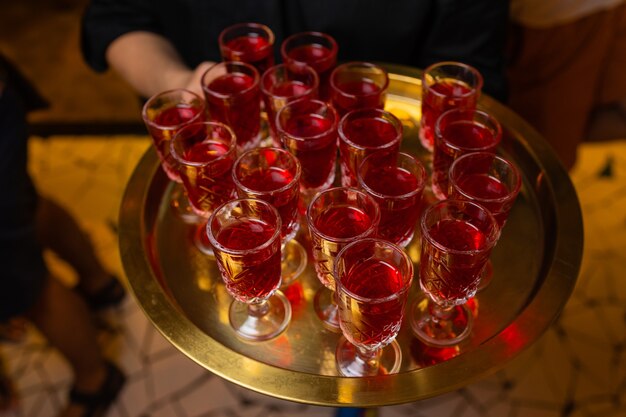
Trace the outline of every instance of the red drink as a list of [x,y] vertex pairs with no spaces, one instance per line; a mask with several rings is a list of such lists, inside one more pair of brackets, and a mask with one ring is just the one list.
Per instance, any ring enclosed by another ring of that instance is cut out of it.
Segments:
[[317,43],[301,45],[287,51],[285,56],[285,51],[283,48],[283,60],[289,65],[305,64],[310,66],[316,71],[319,78],[319,82],[320,86],[319,91],[320,99],[327,101],[330,99],[330,76],[336,65],[337,59],[337,46],[334,40],[328,46]]
[[481,200],[500,200],[500,202],[496,201],[490,204],[485,204],[484,201],[480,203],[491,212],[500,226],[503,225],[508,215],[508,211],[504,212],[502,208],[502,202],[508,196],[510,192],[506,186],[498,179],[485,174],[472,174],[460,179],[459,183],[459,187],[469,194],[475,196]]
[[234,155],[229,154],[229,145],[221,142],[208,140],[195,144],[184,152],[183,157],[192,164],[183,167],[181,171],[181,177],[187,189],[189,200],[196,211],[202,213],[210,213],[216,207],[234,197],[235,193],[235,187],[231,177],[231,169],[234,162]]
[[276,130],[276,115],[278,111],[288,103],[296,100],[305,98],[314,99],[317,97],[317,92],[319,81],[317,75],[313,69],[309,67],[300,67],[292,70],[288,66],[281,64],[273,67],[264,73],[261,81],[261,85],[270,131],[275,147],[282,147],[281,143]]
[[[437,243],[424,245],[420,262],[420,283],[423,290],[435,300],[445,300],[453,303],[457,300],[464,301],[475,293],[484,266],[490,253],[486,235],[474,225],[462,220],[450,219],[443,219],[436,223],[428,230],[429,239]],[[468,254],[450,256],[451,252],[463,252]]]
[[434,143],[434,128],[437,118],[445,111],[455,108],[472,109],[476,107],[477,95],[471,94],[472,90],[468,85],[461,81],[452,79],[443,79],[428,87],[425,94],[422,98],[422,119],[420,127],[420,137],[424,146],[428,149],[433,149]]
[[341,117],[351,110],[366,108],[378,108],[383,109],[385,104],[386,92],[389,81],[387,72],[383,68],[373,64],[365,62],[349,62],[336,67],[332,72],[330,81],[331,89],[331,102]]
[[243,23],[234,25],[227,28],[221,33],[218,40],[223,61],[236,61],[245,62],[256,67],[260,74],[269,68],[274,65],[273,45],[274,41],[274,36],[271,30],[267,27],[263,25],[254,23]]
[[357,170],[364,158],[376,151],[382,150],[397,153],[400,147],[403,132],[401,122],[392,114],[380,109],[367,108],[353,111],[340,121],[339,136],[340,165],[342,177],[342,186],[354,186],[358,185],[357,176]]
[[471,110],[475,109],[482,87],[483,82],[482,75],[474,68],[468,65],[456,62],[440,62],[432,65],[425,70],[422,77],[422,116],[419,135],[422,145],[429,150],[433,150],[435,139],[435,125],[439,116],[448,110],[456,108],[466,110]]
[[488,209],[495,218],[501,229],[504,225],[521,187],[521,177],[517,168],[510,162],[501,157],[490,153],[478,152],[464,155],[458,158],[451,166],[449,175],[451,196],[458,199],[473,201]]
[[384,345],[395,338],[400,329],[404,313],[405,297],[393,297],[393,295],[402,292],[406,287],[406,280],[399,269],[384,259],[369,258],[362,262],[357,263],[340,278],[342,287],[353,295],[362,299],[379,299],[388,298],[388,301],[373,303],[355,303],[359,305],[359,319],[340,320],[340,325],[345,336],[352,344],[374,348]]
[[420,213],[419,206],[424,185],[424,179],[421,175],[419,179],[416,175],[406,169],[392,165],[380,165],[367,170],[362,180],[369,190],[374,192],[369,194],[376,200],[380,208],[381,217],[378,229],[378,236],[404,247],[413,237],[416,223]]
[[[281,280],[281,257],[280,252],[269,248],[255,253],[241,257],[233,256],[217,256],[216,258],[227,288],[230,294],[240,301],[245,302],[255,299],[264,299],[268,297],[279,287]],[[251,219],[239,218],[222,228],[216,236],[217,242],[227,248],[237,251],[244,251],[256,248],[271,239],[276,229],[269,224],[259,219]],[[235,270],[237,275],[232,275]]]
[[480,111],[466,111],[455,109],[444,113],[437,123],[437,136],[433,156],[433,166],[432,181],[433,191],[439,199],[447,198],[449,191],[449,169],[454,160],[465,154],[480,151],[484,152],[495,153],[501,139],[501,128],[498,122],[492,116]]
[[260,78],[254,67],[241,63],[219,63],[212,67],[204,74],[202,82],[210,116],[214,120],[224,123],[231,127],[236,135],[238,147],[242,149],[248,149],[257,145],[260,140],[260,90],[259,86]]
[[346,206],[333,206],[322,212],[315,221],[315,225],[320,232],[332,238],[343,239],[356,237],[367,231],[372,226],[372,220],[366,212],[356,207],[344,205]]
[[383,94],[383,89],[372,80],[362,79],[363,80],[345,82],[336,84],[336,88],[342,92],[339,93],[335,92],[332,97],[332,102],[340,115],[344,115],[351,110],[359,108],[384,108],[385,97]]
[[288,188],[288,185],[293,183],[296,179],[290,171],[283,168],[270,166],[268,167],[259,167],[240,175],[239,181],[246,189],[262,192],[259,197],[271,204],[278,210],[282,221],[282,225],[281,236],[284,238],[292,233],[297,226],[297,222],[299,193],[298,187]]
[[170,141],[180,128],[192,122],[205,120],[205,102],[198,96],[188,90],[178,89],[160,93],[150,98],[146,103],[142,111],[142,116],[149,133],[152,138],[163,169],[171,180],[180,182],[180,177],[175,161],[170,154]]
[[337,136],[336,132],[337,120],[334,110],[325,103],[315,100],[299,100],[288,105],[279,111],[277,118],[279,135],[284,146],[288,151],[297,157],[302,167],[301,188],[306,189],[318,189],[327,187],[333,182],[334,178],[337,143]]

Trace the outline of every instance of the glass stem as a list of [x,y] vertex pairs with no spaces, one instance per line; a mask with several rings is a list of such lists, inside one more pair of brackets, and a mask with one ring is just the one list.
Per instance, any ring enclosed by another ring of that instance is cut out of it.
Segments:
[[380,358],[382,354],[382,349],[378,349],[374,350],[364,349],[356,345],[357,360],[361,361],[363,365],[363,369],[365,370],[365,375],[377,375],[380,365]]
[[433,318],[437,322],[450,319],[453,314],[455,310],[455,305],[449,306],[442,306],[436,303],[432,302],[430,306],[430,313]]
[[269,311],[270,305],[269,307],[269,303],[266,299],[257,303],[254,303],[248,304],[248,307],[249,315],[253,317],[259,318],[265,316]]

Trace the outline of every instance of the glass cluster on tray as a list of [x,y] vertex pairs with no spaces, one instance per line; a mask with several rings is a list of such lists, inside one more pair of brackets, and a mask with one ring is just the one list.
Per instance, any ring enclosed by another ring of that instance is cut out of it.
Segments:
[[[346,376],[365,376],[397,372],[402,362],[402,351],[395,340],[404,322],[428,349],[439,349],[448,353],[470,335],[475,313],[473,296],[493,278],[489,258],[522,185],[518,168],[498,153],[502,135],[500,124],[492,115],[477,108],[483,82],[482,75],[469,65],[453,61],[435,63],[423,71],[419,141],[430,157],[423,161],[402,148],[404,131],[401,120],[385,107],[389,76],[384,68],[374,63],[355,61],[338,64],[339,47],[331,35],[315,32],[296,33],[280,44],[281,63],[274,63],[274,35],[269,27],[256,23],[242,23],[224,29],[218,40],[223,61],[211,66],[200,80],[204,98],[184,89],[162,92],[147,100],[142,114],[167,176],[178,184],[171,206],[190,223],[196,224],[196,247],[216,260],[227,290],[233,298],[228,318],[233,329],[242,340],[261,342],[275,338],[288,328],[292,312],[289,300],[283,294],[310,263],[321,284],[314,298],[314,308],[322,327],[342,333],[336,351],[337,372]],[[414,263],[404,249],[414,239],[420,242],[420,261]],[[418,295],[409,301],[412,286]]]

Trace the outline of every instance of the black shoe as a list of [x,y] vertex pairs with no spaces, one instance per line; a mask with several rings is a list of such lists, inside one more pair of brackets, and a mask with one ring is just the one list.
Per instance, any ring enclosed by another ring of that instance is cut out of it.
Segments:
[[107,375],[100,389],[96,392],[82,392],[73,387],[69,394],[69,402],[84,408],[83,417],[100,417],[105,415],[105,413],[115,401],[125,384],[126,377],[120,369],[111,362],[107,362]]

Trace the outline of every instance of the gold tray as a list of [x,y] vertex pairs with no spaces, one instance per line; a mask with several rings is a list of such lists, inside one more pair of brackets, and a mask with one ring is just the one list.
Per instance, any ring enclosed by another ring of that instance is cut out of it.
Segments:
[[[193,229],[174,214],[168,204],[173,187],[160,168],[158,159],[153,149],[147,151],[136,168],[127,186],[120,211],[120,252],[131,290],[147,316],[162,334],[183,353],[208,370],[239,385],[275,397],[315,405],[373,407],[416,401],[454,390],[497,370],[538,339],[562,309],[574,287],[581,263],[583,240],[581,211],[573,185],[551,149],[537,132],[515,114],[491,98],[483,96],[478,106],[491,113],[502,123],[504,132],[501,153],[515,162],[523,172],[523,186],[500,240],[493,253],[494,278],[490,286],[477,296],[478,312],[472,338],[460,348],[458,356],[433,365],[424,364],[425,352],[412,334],[408,325],[404,325],[397,338],[402,348],[403,362],[399,373],[380,377],[352,378],[338,376],[334,360],[335,346],[340,335],[326,330],[313,311],[312,298],[320,285],[310,264],[297,283],[287,290],[292,300],[299,297],[301,301],[293,303],[293,319],[287,331],[275,340],[261,343],[248,343],[236,338],[228,323],[227,311],[231,300],[223,285],[215,262],[196,249],[191,240]],[[419,145],[417,126],[420,118],[421,71],[413,68],[385,65],[391,75],[386,108],[402,119],[405,129],[403,148],[426,161],[429,155]],[[419,259],[418,245],[414,242],[406,249],[415,262]],[[414,285],[411,300],[416,294],[418,286]]]

